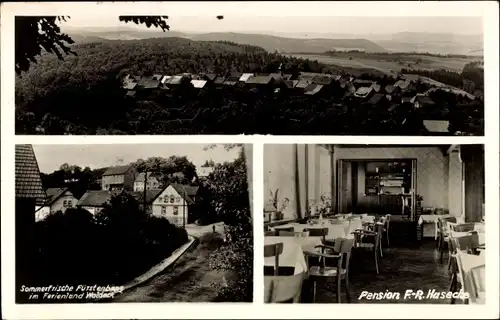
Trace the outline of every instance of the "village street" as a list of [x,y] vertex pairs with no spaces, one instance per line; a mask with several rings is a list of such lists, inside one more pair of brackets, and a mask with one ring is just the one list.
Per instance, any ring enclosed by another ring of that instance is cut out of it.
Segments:
[[[209,255],[221,245],[223,240],[223,223],[218,223],[205,226],[197,226],[193,224],[185,226],[188,234],[197,238],[193,247],[180,257],[178,261],[161,272],[148,281],[117,296],[113,301],[120,302],[181,302],[185,301],[196,302],[205,302],[214,300],[217,296],[219,291],[216,286],[224,285],[225,281],[224,277],[220,272],[212,270],[209,265]],[[213,233],[213,226],[215,226],[216,233]]]

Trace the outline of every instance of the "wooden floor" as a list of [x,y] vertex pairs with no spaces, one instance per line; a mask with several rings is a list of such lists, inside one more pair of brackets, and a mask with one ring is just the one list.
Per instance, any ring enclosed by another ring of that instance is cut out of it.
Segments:
[[[449,290],[450,280],[450,275],[447,268],[447,254],[444,255],[443,263],[440,263],[439,254],[433,239],[425,239],[419,247],[398,247],[384,248],[384,257],[379,260],[380,274],[376,274],[373,255],[363,252],[354,252],[351,261],[349,288],[350,296],[350,303],[420,303],[447,304],[452,303],[450,299],[439,300],[429,299],[417,300],[404,298],[405,290],[424,290],[424,298],[428,291],[433,289],[440,292]],[[331,283],[317,283],[316,303],[337,303],[336,286],[333,279]],[[374,292],[400,292],[400,300],[383,299],[375,300],[358,299],[363,291]],[[312,290],[310,284],[305,283],[302,298],[303,303],[312,302]],[[342,287],[341,303],[347,303],[347,298],[344,287]]]

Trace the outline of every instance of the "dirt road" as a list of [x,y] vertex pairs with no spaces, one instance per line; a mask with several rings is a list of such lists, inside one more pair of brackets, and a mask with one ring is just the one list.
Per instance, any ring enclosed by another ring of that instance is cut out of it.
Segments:
[[[222,236],[218,231],[214,234],[212,226],[206,226],[196,229],[187,230],[189,234],[197,232],[194,236],[198,238],[198,244],[190,251],[185,253],[177,262],[148,281],[141,285],[123,293],[115,298],[114,301],[119,302],[204,302],[213,301],[217,296],[219,292],[217,288],[225,282],[223,274],[210,268],[208,258],[210,254],[222,244]],[[216,226],[217,231],[222,227]]]

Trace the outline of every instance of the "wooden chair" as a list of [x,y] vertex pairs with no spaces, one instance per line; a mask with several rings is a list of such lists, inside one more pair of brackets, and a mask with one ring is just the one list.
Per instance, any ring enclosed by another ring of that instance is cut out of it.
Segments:
[[278,232],[274,230],[269,230],[271,231],[265,231],[264,235],[265,237],[272,236],[278,236]]
[[392,215],[388,214],[386,216],[386,221],[384,229],[386,237],[387,247],[389,247],[389,231],[391,216]]
[[475,227],[475,223],[461,223],[463,224],[458,224],[452,225],[452,231],[459,232],[465,232],[474,231]]
[[[373,226],[373,230],[361,229],[357,229],[351,233],[354,235],[354,247],[359,248],[368,248],[373,250],[374,256],[374,260],[377,274],[379,273],[378,256],[380,254],[382,254],[381,244],[381,240],[383,232],[383,224],[375,223]],[[370,240],[370,242],[366,242],[366,238]]]
[[448,243],[449,241],[449,233],[446,226],[446,222],[440,219],[437,220],[438,238],[438,252],[440,252],[440,260],[441,264],[443,261],[443,257],[445,249],[445,244],[448,244],[448,251],[449,250],[450,251],[451,250],[450,246]]
[[274,275],[277,276],[279,275],[279,257],[283,252],[283,248],[284,246],[282,242],[279,243],[277,243],[264,246],[264,257],[275,257],[274,271]]
[[294,303],[300,303],[300,298],[304,276],[304,272],[290,276],[264,276],[264,285],[265,291],[264,295],[265,303],[285,303],[290,301]]
[[471,297],[469,301],[474,303],[478,300],[480,292],[485,292],[485,288],[483,286],[484,282],[481,278],[485,275],[485,266],[484,264],[472,268],[469,272],[469,276],[464,279],[466,284],[468,288],[467,291]]
[[[456,269],[453,275],[450,286],[450,292],[455,292],[459,289],[459,285],[465,291],[471,289],[470,287],[465,288],[467,285],[465,281],[463,264],[462,263],[462,255],[467,253],[459,250],[455,256],[456,265]],[[457,249],[459,246],[459,241],[455,238],[451,238],[456,241]],[[451,304],[455,304],[455,298],[451,297]],[[462,299],[465,304],[468,304],[469,299]]]
[[[349,264],[352,248],[354,243],[354,239],[337,238],[334,246],[319,245],[315,248],[320,248],[322,252],[312,252],[306,251],[305,254],[311,257],[318,257],[322,264],[318,266],[313,266],[308,269],[308,274],[309,278],[313,283],[313,302],[315,301],[316,293],[316,284],[319,279],[332,278],[336,279],[337,289],[337,302],[341,304],[341,284],[343,279],[348,302],[350,302],[349,289]],[[333,259],[337,262],[334,266],[327,266],[326,261]],[[334,253],[326,253],[325,250],[330,250]]]
[[328,235],[329,231],[329,229],[327,228],[306,228],[302,231],[307,232],[309,232],[309,236],[312,237],[321,237],[321,240],[324,245],[326,241],[326,236]]
[[278,234],[278,236],[291,237],[305,237],[309,236],[309,232],[305,231],[301,232],[287,231],[282,231],[280,230]]

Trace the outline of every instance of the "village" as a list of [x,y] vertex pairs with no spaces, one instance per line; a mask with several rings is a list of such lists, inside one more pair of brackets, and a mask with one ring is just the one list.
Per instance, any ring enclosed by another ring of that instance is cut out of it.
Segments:
[[[167,218],[172,224],[182,227],[194,222],[191,214],[196,203],[199,186],[174,183],[165,184],[163,175],[158,172],[139,172],[131,165],[109,167],[97,182],[101,185],[101,190],[88,190],[78,200],[68,187],[50,188],[45,189],[46,198],[36,198],[36,221],[41,221],[49,215],[59,211],[63,213],[70,208],[79,208],[84,209],[94,215],[100,212],[109,201],[113,195],[123,191],[129,191],[140,204],[142,210],[151,215]],[[209,174],[213,171],[213,167],[204,167],[199,170],[198,180],[206,180]]]
[[[467,112],[481,112],[479,105],[483,105],[483,94],[477,90],[472,94],[463,90],[434,80],[428,77],[412,74],[399,73],[394,77],[377,78],[365,76],[357,77],[347,74],[338,75],[322,73],[302,72],[293,74],[281,72],[260,74],[252,73],[228,72],[222,75],[211,73],[192,74],[188,73],[173,75],[154,74],[150,76],[142,76],[127,74],[121,79],[126,96],[138,100],[161,100],[161,96],[172,97],[183,90],[190,90],[190,94],[197,94],[202,97],[209,92],[214,90],[223,93],[240,90],[255,94],[274,94],[288,97],[301,96],[319,99],[325,99],[333,96],[338,103],[332,106],[347,104],[375,110],[380,114],[397,112],[398,108],[404,109],[409,107],[414,113],[418,114],[429,134],[440,135],[464,135],[458,130],[449,131],[450,123],[449,114],[450,110],[445,110],[441,101],[434,101],[432,97],[447,94],[454,97],[459,104],[469,106]],[[401,122],[401,126],[411,121],[405,117]],[[283,68],[281,63],[279,70]]]
[[[235,299],[251,299],[252,290],[251,263],[253,256],[250,208],[245,153],[243,145],[193,145],[164,145],[171,155],[165,158],[156,156],[160,145],[106,145],[78,146],[16,145],[15,152],[16,177],[16,238],[20,245],[16,247],[16,300],[20,303],[55,303],[73,300],[80,302],[135,301],[183,301],[225,301]],[[103,287],[122,288],[107,295],[93,294],[82,295],[79,288]],[[129,154],[130,164],[125,165],[119,156],[112,166],[102,166],[117,154]],[[50,294],[56,284],[64,284],[72,288],[59,295]],[[225,261],[227,256],[245,261],[249,268],[236,268],[233,261]],[[83,169],[77,165],[59,164],[61,160],[87,165]],[[239,249],[233,247],[240,242],[246,244]],[[99,261],[99,269],[91,266]],[[189,156],[176,156],[180,152]],[[242,285],[241,276],[246,280]],[[151,156],[143,160],[145,154]]]

